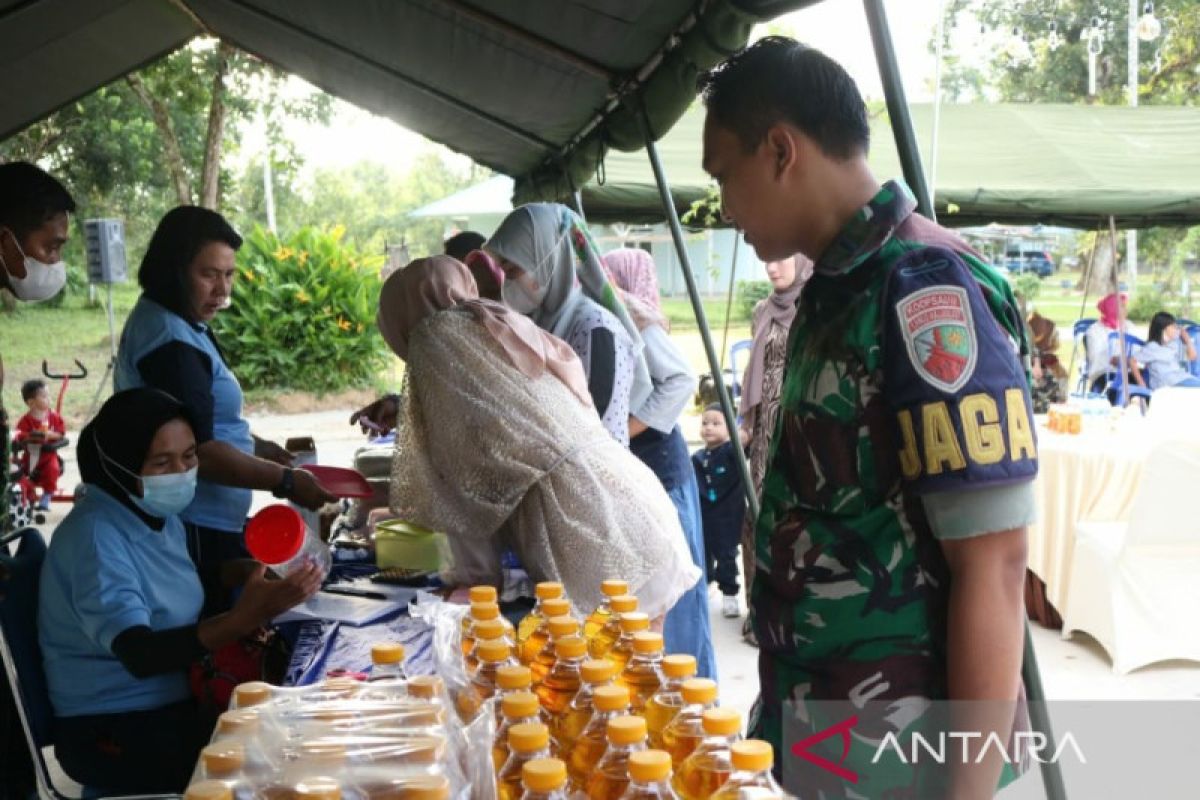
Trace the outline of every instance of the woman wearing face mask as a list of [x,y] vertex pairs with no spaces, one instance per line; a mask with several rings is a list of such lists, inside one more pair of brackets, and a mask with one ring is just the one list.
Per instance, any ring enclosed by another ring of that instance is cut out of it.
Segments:
[[56,756],[66,773],[78,782],[111,794],[178,792],[185,788],[199,752],[211,732],[190,697],[185,670],[204,654],[238,640],[317,591],[321,575],[311,565],[280,581],[266,581],[262,564],[250,575],[232,611],[200,620],[204,592],[188,553],[179,513],[189,505],[196,488],[198,460],[196,440],[186,407],[161,391],[143,388],[116,393],[81,434],[77,457],[86,492],[54,533],[41,574],[38,629],[50,698],[55,712]]
[[628,446],[630,409],[640,407],[653,390],[639,332],[606,277],[597,251],[585,226],[574,212],[562,205],[541,203],[522,206],[508,215],[485,246],[485,250],[497,259],[506,276],[501,290],[505,302],[516,311],[529,317],[542,329],[567,342],[580,359],[588,379],[589,392],[605,427],[617,441]]
[[264,490],[313,510],[334,499],[306,472],[291,469],[292,456],[276,444],[253,437],[242,413],[242,391],[208,324],[229,301],[235,269],[235,255],[243,240],[220,214],[201,207],[180,206],[163,217],[149,244],[138,275],[143,292],[125,324],[121,339],[116,370],[117,390],[146,386],[157,388],[179,399],[189,411],[198,443],[199,479],[195,500],[180,514],[188,530],[188,547],[208,589],[218,585],[221,564],[247,555],[242,544],[242,533],[253,490]]

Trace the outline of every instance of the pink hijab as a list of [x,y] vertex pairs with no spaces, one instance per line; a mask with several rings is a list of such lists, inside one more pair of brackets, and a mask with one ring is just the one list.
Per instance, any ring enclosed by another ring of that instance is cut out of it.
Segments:
[[669,331],[669,323],[661,312],[659,290],[655,264],[650,253],[639,248],[620,248],[603,255],[602,261],[609,278],[623,293],[622,299],[639,332],[655,325]]
[[439,255],[414,261],[388,278],[381,289],[377,322],[380,332],[391,349],[402,359],[407,359],[409,336],[419,322],[439,312],[459,307],[469,311],[500,346],[507,360],[528,378],[538,378],[548,371],[565,384],[584,405],[591,406],[592,402],[583,369],[576,355],[566,343],[541,330],[529,319],[510,310],[507,306],[480,298],[473,277],[463,264],[449,256]]
[[1106,327],[1111,330],[1117,330],[1119,327],[1119,315],[1120,311],[1119,302],[1125,302],[1127,299],[1127,295],[1123,293],[1119,296],[1115,293],[1110,293],[1101,299],[1097,304],[1097,308],[1100,313],[1100,322]]

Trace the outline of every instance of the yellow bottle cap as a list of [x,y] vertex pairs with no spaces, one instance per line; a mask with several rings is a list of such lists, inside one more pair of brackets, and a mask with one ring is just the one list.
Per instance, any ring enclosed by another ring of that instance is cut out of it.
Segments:
[[633,651],[640,654],[650,654],[661,652],[664,646],[662,634],[644,631],[633,635],[632,639],[633,647]]
[[570,614],[570,603],[566,598],[558,597],[556,598],[550,598],[542,601],[542,611],[545,618],[549,619]]
[[714,708],[704,712],[702,719],[702,725],[706,734],[714,736],[729,736],[739,733],[741,729],[741,717],[739,712],[730,708]]
[[524,753],[540,750],[549,746],[549,731],[546,725],[541,723],[521,723],[510,727],[508,735],[508,745],[511,750]]
[[245,754],[244,747],[239,743],[216,743],[206,746],[201,752],[201,757],[206,771],[213,775],[225,775],[241,769],[245,761]]
[[556,758],[549,759],[535,759],[524,764],[522,770],[522,780],[525,788],[530,791],[541,792],[548,792],[560,789],[566,784],[567,776],[566,763]]
[[518,691],[506,695],[501,699],[502,713],[507,717],[513,719],[537,715],[540,707],[539,700],[534,693],[526,691]]
[[645,631],[649,629],[649,616],[643,612],[634,611],[621,614],[620,623],[621,630],[625,633],[632,634],[641,631]]
[[506,628],[500,619],[486,619],[484,620],[476,620],[472,628],[472,632],[476,640],[500,639],[504,637]]
[[628,768],[630,776],[633,780],[644,782],[654,782],[666,780],[671,774],[672,761],[668,752],[651,749],[634,753],[630,755]]
[[697,670],[696,658],[689,654],[672,654],[662,659],[662,670],[667,677],[678,679],[688,678],[694,676]]
[[470,609],[470,617],[476,621],[483,620],[500,619],[500,613],[499,605],[493,601],[485,601],[481,602],[472,602]]
[[258,728],[260,721],[258,713],[253,710],[245,710],[226,711],[218,717],[217,729],[219,733],[227,734],[252,731]]
[[610,743],[624,745],[633,744],[644,741],[647,735],[647,727],[645,719],[638,716],[627,715],[617,717],[609,721],[606,730],[607,738]]
[[601,591],[606,597],[611,598],[623,595],[627,595],[629,589],[627,581],[615,579],[604,580],[601,584]]
[[530,668],[522,665],[507,665],[498,669],[496,675],[496,682],[498,687],[503,690],[517,690],[530,688],[532,684],[532,676]]
[[608,711],[617,711],[627,709],[629,702],[629,692],[626,687],[614,685],[596,687],[593,696],[593,705],[597,710]]
[[271,699],[273,687],[265,682],[253,681],[238,685],[234,691],[234,696],[239,709],[265,703]]
[[731,747],[731,760],[735,769],[741,771],[763,771],[771,769],[774,761],[773,748],[768,742],[751,739],[734,743]]
[[205,780],[191,785],[185,790],[184,800],[232,800],[232,791],[229,785],[219,780]]
[[379,665],[385,665],[398,664],[403,662],[405,654],[404,648],[402,644],[395,642],[381,642],[373,645],[371,649],[371,655],[373,663]]
[[568,635],[557,639],[555,646],[555,653],[558,658],[571,659],[583,657],[587,652],[587,641],[578,635]]
[[535,595],[539,600],[543,600],[562,597],[564,593],[563,584],[556,582],[541,582],[536,585],[535,590]]
[[493,586],[487,585],[477,585],[470,588],[469,593],[469,600],[471,604],[482,603],[495,603],[498,599],[497,589]]
[[293,795],[298,800],[341,800],[341,787],[335,779],[324,777],[314,777],[301,782],[295,785]]
[[442,691],[443,683],[440,677],[432,675],[423,675],[421,676],[416,676],[410,679],[408,685],[409,694],[413,697],[421,699],[432,700],[437,698]]
[[636,596],[627,594],[611,597],[609,603],[611,610],[615,613],[625,614],[636,611],[638,607],[638,601]]
[[681,694],[685,702],[689,704],[706,704],[715,701],[717,697],[717,684],[710,679],[699,678],[685,680],[681,687]]
[[506,660],[511,655],[511,648],[507,641],[500,639],[493,639],[489,640],[481,640],[477,642],[475,650],[476,657],[482,661],[496,663]]
[[551,617],[547,623],[547,628],[551,636],[555,638],[572,635],[579,631],[580,625],[578,621],[569,615]]
[[583,662],[580,669],[582,679],[588,683],[595,684],[606,682],[615,676],[616,666],[612,661],[605,659],[590,659]]

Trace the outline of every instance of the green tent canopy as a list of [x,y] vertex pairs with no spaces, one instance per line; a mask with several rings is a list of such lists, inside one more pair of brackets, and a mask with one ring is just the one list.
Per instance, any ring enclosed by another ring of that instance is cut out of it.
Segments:
[[[1139,108],[1071,105],[995,104],[941,106],[935,203],[940,223],[961,227],[993,223],[1059,225],[1089,229],[1111,214],[1122,227],[1200,224],[1200,108],[1145,106]],[[590,221],[661,222],[664,218],[658,191],[644,151],[632,153],[608,152],[595,179],[584,188],[583,200]],[[704,109],[694,105],[658,144],[680,213],[705,194],[711,182],[700,166]],[[900,176],[901,170],[887,117],[883,113],[873,120],[871,165],[879,177]],[[926,168],[931,164],[932,104],[913,104],[911,111]]]

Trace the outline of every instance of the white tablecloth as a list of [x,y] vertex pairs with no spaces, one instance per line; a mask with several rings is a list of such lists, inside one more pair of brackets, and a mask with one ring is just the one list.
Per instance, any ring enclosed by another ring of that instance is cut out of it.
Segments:
[[1090,418],[1085,421],[1085,431],[1078,435],[1054,433],[1038,426],[1040,464],[1035,489],[1038,505],[1038,520],[1029,530],[1028,567],[1046,583],[1046,598],[1064,615],[1077,521],[1127,521],[1141,478],[1143,464],[1155,438],[1145,420],[1134,418],[1123,419],[1115,427],[1102,418]]

